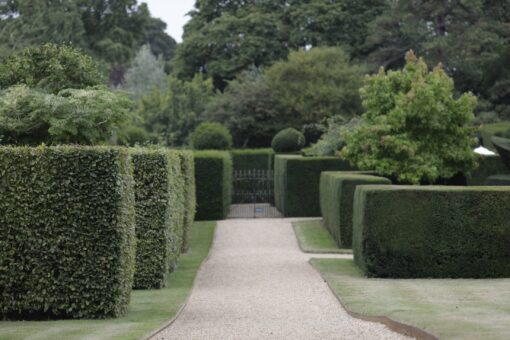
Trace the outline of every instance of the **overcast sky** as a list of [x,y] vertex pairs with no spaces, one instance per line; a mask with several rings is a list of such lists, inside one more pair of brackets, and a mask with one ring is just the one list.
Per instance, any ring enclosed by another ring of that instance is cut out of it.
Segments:
[[146,2],[149,6],[150,11],[153,17],[159,18],[167,23],[167,33],[179,42],[182,42],[182,37],[183,27],[190,18],[185,15],[194,7],[195,0],[143,0],[140,2]]

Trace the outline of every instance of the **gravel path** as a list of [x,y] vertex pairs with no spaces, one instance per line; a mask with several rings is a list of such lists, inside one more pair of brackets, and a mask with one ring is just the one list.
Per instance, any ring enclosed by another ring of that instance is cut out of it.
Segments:
[[187,304],[182,313],[172,325],[157,335],[154,339],[308,339],[403,339],[404,337],[391,331],[382,324],[366,322],[350,317],[343,309],[317,272],[308,263],[311,254],[303,254],[299,249],[289,219],[274,219],[272,220],[230,220],[219,222],[210,256],[198,274],[194,289]]

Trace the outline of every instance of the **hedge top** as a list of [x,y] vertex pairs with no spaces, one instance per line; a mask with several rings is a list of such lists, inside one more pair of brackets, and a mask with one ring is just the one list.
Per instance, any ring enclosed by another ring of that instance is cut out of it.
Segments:
[[382,186],[378,185],[363,185],[358,187],[358,190],[369,191],[411,191],[444,192],[499,192],[508,192],[510,188],[503,186],[504,187],[486,186],[474,186],[470,187],[458,186],[439,186],[435,185],[427,186],[397,185],[386,185]]

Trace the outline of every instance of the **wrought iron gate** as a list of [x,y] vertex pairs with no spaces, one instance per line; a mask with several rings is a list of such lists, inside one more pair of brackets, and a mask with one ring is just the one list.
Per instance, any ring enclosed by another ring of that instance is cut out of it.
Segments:
[[266,170],[255,169],[251,170],[234,170],[232,204],[229,218],[272,218],[281,217],[281,215],[274,206],[274,174],[273,170]]

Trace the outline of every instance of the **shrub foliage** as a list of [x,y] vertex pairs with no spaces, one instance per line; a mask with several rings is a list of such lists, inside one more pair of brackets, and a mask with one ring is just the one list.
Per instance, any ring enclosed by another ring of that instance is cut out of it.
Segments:
[[333,157],[304,157],[293,155],[277,155],[275,158],[275,186],[274,190],[275,194],[275,204],[279,211],[286,217],[317,217],[321,215],[320,206],[320,180],[321,172],[326,171],[349,171],[354,170],[349,164],[341,159]]
[[417,58],[411,51],[406,55],[407,63],[403,70],[386,72],[381,68],[378,74],[367,78],[366,85],[361,89],[364,111],[362,124],[351,133],[346,134],[346,145],[341,155],[362,170],[375,170],[380,174],[397,177],[400,182],[415,184],[422,182],[432,183],[439,178],[450,178],[460,172],[468,172],[476,167],[476,155],[471,151],[475,141],[470,136],[471,131],[468,125],[473,119],[473,111],[477,103],[476,97],[468,93],[457,99],[453,98],[454,85],[441,66],[436,67],[431,73],[423,60]]
[[0,313],[2,317],[27,318],[56,317],[67,318],[96,318],[121,315],[128,306],[133,277],[135,253],[135,229],[132,166],[127,150],[96,147],[16,148],[4,147],[0,149],[0,260]]
[[218,123],[203,123],[196,128],[192,135],[192,142],[194,150],[229,150],[232,146],[232,137],[230,133],[226,127]]
[[288,128],[281,131],[275,135],[272,141],[272,148],[276,153],[297,152],[301,150],[305,146],[306,142],[305,137],[302,133],[297,130],[293,128]]
[[233,174],[232,161],[230,153],[219,151],[199,151],[194,153],[195,163],[195,172],[197,209],[196,220],[220,220],[225,218],[229,212],[231,200]]
[[406,186],[359,186],[355,194],[355,201],[353,249],[355,261],[367,276],[405,278],[477,278],[510,277],[510,247],[510,221],[507,216],[510,206],[510,190],[506,187],[451,187],[429,186],[418,187]]
[[368,172],[322,172],[320,182],[320,206],[324,224],[339,246],[348,248],[352,247],[353,209],[354,194],[357,186],[361,185],[376,184],[387,185],[392,184],[390,180],[386,178],[374,176]]

